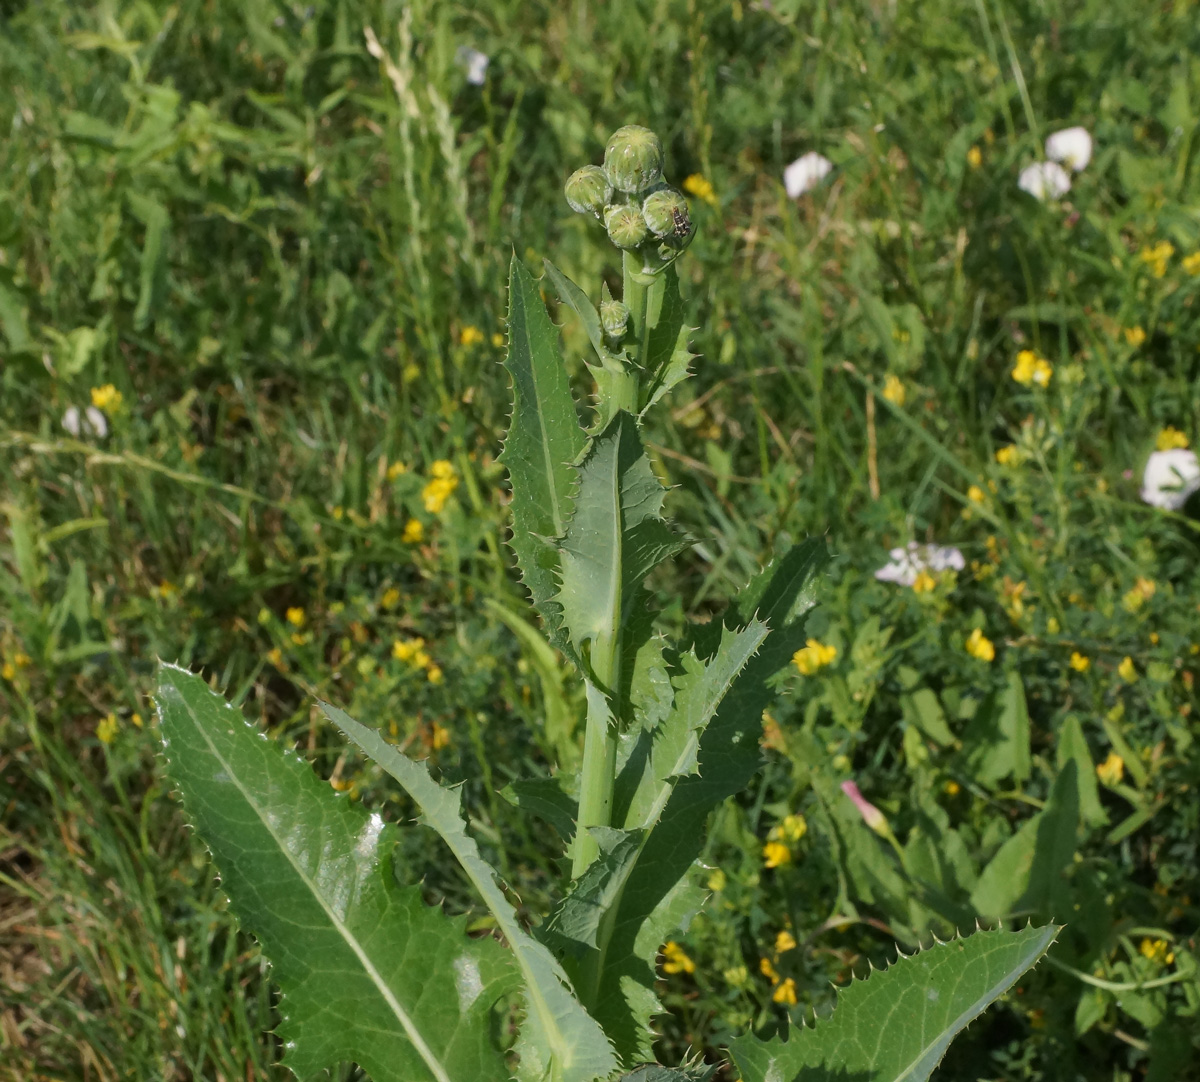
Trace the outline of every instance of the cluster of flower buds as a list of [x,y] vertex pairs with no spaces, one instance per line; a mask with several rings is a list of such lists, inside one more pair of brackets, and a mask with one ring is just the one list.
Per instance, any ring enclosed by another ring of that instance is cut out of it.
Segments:
[[648,255],[655,253],[664,262],[674,258],[692,237],[692,225],[686,200],[680,192],[662,181],[663,152],[661,142],[655,133],[641,126],[628,125],[616,130],[607,145],[602,166],[589,165],[576,170],[565,183],[567,203],[578,213],[590,213],[603,222],[611,242],[624,251],[638,250]]

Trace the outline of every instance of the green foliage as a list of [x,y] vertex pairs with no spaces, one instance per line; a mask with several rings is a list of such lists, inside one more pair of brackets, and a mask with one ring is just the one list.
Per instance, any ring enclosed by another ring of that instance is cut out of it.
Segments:
[[[585,696],[572,661],[542,641],[504,547],[512,507],[496,449],[509,407],[500,333],[510,252],[532,269],[549,253],[565,277],[623,294],[600,224],[571,214],[560,187],[572,163],[599,162],[608,132],[631,117],[659,131],[696,235],[677,273],[697,373],[644,417],[643,439],[686,549],[645,584],[662,633],[623,644],[620,681],[632,710],[615,761],[670,710],[672,665],[745,619],[745,587],[765,553],[823,534],[833,551],[817,609],[797,632],[838,650],[811,676],[788,669],[736,731],[750,790],[705,817],[679,911],[710,893],[656,970],[640,956],[625,985],[664,1002],[654,1058],[675,1064],[693,1047],[715,1063],[733,1036],[828,1004],[850,975],[973,922],[978,879],[1048,803],[1068,762],[1077,768],[1079,815],[1071,857],[1026,831],[1031,876],[1011,905],[1044,898],[1065,927],[1044,964],[958,1038],[936,1078],[1182,1078],[1197,1056],[1198,776],[1195,518],[1148,509],[1137,495],[1142,463],[1167,425],[1196,445],[1197,413],[1196,22],[1186,4],[1118,7],[1086,0],[1046,9],[946,0],[916,7],[609,3],[568,11],[497,0],[486,9],[392,0],[88,5],[0,3],[0,440],[0,910],[0,953],[10,976],[0,1014],[0,1077],[290,1077],[273,1033],[280,1015],[258,945],[238,924],[162,775],[149,698],[159,656],[206,673],[274,740],[299,749],[318,777],[400,823],[410,801],[310,705],[335,700],[459,790],[470,829],[533,925],[563,901],[562,845],[573,835]],[[1059,205],[1038,204],[1014,185],[1051,130],[1080,123],[1096,137],[1095,156]],[[395,865],[453,912],[488,917],[432,831],[399,830]],[[556,282],[544,280],[572,392],[583,403],[611,377]],[[872,579],[891,548],[932,540],[959,547],[966,565],[922,592]],[[827,182],[795,202],[784,197],[782,169],[810,149],[835,161]],[[73,437],[62,420],[110,384],[125,397]],[[886,817],[892,838],[873,834],[838,786],[851,777]],[[1026,767],[1003,712],[1017,673],[1028,717]],[[1018,385],[1010,374],[1023,348],[1054,366],[1049,387]],[[484,86],[468,83],[460,45],[491,55]],[[458,482],[443,504],[422,497],[437,462]],[[995,644],[991,663],[963,650],[974,628]],[[709,621],[693,643],[684,622]]]
[[[246,927],[260,938],[283,992],[280,1032],[286,1051],[284,1062],[301,1078],[350,1058],[360,1063],[377,1082],[408,1080],[505,1079],[510,1075],[495,1040],[497,1002],[517,986],[511,961],[495,941],[468,937],[465,918],[453,919],[425,905],[416,886],[400,887],[393,869],[396,828],[320,784],[306,764],[268,743],[197,676],[163,665],[157,699],[163,743],[171,777],[215,859],[224,887]],[[443,815],[457,817],[457,801],[439,789],[450,806]]]
[[939,943],[841,990],[833,1016],[767,1041],[749,1035],[734,1042],[730,1051],[745,1082],[764,1082],[851,1078],[871,1082],[925,1082],[940,1063],[954,1037],[1009,988],[1045,954],[1059,929],[1030,927],[1017,933],[1001,930],[978,932],[966,939]]

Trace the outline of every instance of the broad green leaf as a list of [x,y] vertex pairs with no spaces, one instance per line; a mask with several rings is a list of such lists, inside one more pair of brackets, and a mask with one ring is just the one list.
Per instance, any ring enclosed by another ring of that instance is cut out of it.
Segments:
[[553,543],[563,536],[572,511],[577,472],[574,466],[585,446],[585,436],[579,424],[566,373],[557,346],[557,333],[544,307],[537,284],[515,255],[510,264],[509,307],[509,347],[505,363],[513,382],[513,414],[500,460],[508,470],[512,486],[512,535],[510,540],[523,580],[555,646],[569,653],[569,646],[560,629],[560,616],[553,602],[560,559]]
[[[678,777],[630,875],[614,914],[600,989],[592,1008],[626,1062],[651,1058],[650,1020],[660,1007],[654,992],[656,952],[694,908],[701,893],[689,874],[701,850],[707,816],[719,803],[745,788],[760,766],[761,717],[773,694],[768,682],[784,667],[805,641],[804,618],[814,602],[813,578],[824,563],[824,545],[807,542],[790,551],[757,576],[745,591],[750,595],[741,610],[749,624],[756,619],[767,624],[769,632],[730,685],[700,737],[697,757],[699,773]],[[717,620],[714,634],[694,636],[696,657],[713,660],[727,632]]]
[[660,562],[684,545],[659,516],[665,492],[644,452],[633,417],[620,411],[593,443],[579,469],[579,482],[574,511],[561,546],[561,588],[556,598],[562,610],[563,621],[577,650],[612,633],[631,613],[629,602],[647,574]]
[[35,343],[29,333],[23,300],[19,293],[0,280],[0,329],[4,332],[10,354],[22,353],[33,349]]
[[951,747],[957,742],[947,723],[944,712],[935,692],[924,686],[901,696],[901,708],[905,720],[916,728],[928,739],[942,747]]
[[1076,763],[1072,760],[1066,763],[1056,779],[1044,809],[1030,819],[1004,843],[982,872],[971,896],[971,903],[984,918],[1000,918],[1016,913],[1045,913],[1062,893],[1062,873],[1071,863],[1075,852],[1079,819],[1078,774]]
[[861,1082],[925,1082],[942,1059],[952,1039],[1042,957],[1058,933],[1057,926],[1031,927],[1015,932],[999,929],[936,945],[913,956],[900,958],[892,966],[840,990],[834,1014],[810,1027],[792,1027],[786,1040],[777,1037],[766,1041],[749,1034],[734,1041],[729,1049],[744,1082],[836,1082],[841,1078]]
[[514,806],[527,813],[542,819],[554,827],[564,841],[569,842],[574,834],[577,815],[577,801],[563,790],[557,778],[536,778],[512,781],[500,794]]
[[1060,772],[1070,760],[1076,764],[1079,787],[1080,811],[1084,822],[1091,827],[1104,826],[1110,821],[1100,802],[1095,768],[1079,718],[1072,714],[1065,719],[1059,731],[1056,751],[1057,765]]
[[564,972],[549,950],[521,927],[512,905],[498,886],[494,869],[483,859],[474,840],[466,832],[459,791],[445,788],[432,779],[425,764],[408,759],[378,734],[327,703],[320,704],[327,717],[401,785],[420,810],[423,822],[434,830],[448,846],[485,903],[510,946],[523,976],[526,1011],[519,1044],[521,1078],[565,1082],[591,1082],[614,1071],[619,1064],[602,1029],[576,999]]
[[423,905],[418,887],[399,887],[392,868],[396,828],[325,786],[302,760],[269,741],[197,676],[166,664],[161,669],[157,704],[167,768],[199,833],[211,849],[225,890],[244,926],[259,938],[283,993],[279,1033],[287,1050],[283,1061],[302,1078],[343,1061],[357,1061],[378,1082],[505,1080],[510,1072],[492,1038],[491,1012],[497,1001],[519,985],[511,957],[495,940],[468,938],[464,922]]
[[968,773],[977,781],[986,785],[994,785],[1007,776],[1018,782],[1028,779],[1031,770],[1030,725],[1023,684],[1019,672],[1009,672],[1006,687],[997,694],[990,694],[979,705],[969,723],[963,738]]

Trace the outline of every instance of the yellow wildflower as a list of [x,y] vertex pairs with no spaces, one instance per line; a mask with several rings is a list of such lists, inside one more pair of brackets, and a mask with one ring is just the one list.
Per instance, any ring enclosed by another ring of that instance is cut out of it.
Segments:
[[1105,761],[1096,766],[1096,773],[1100,782],[1107,786],[1116,786],[1122,780],[1124,772],[1124,762],[1122,757],[1110,751]]
[[965,647],[968,653],[976,659],[988,662],[994,661],[995,656],[995,648],[993,643],[983,635],[981,629],[975,628],[967,639]]
[[1122,679],[1129,683],[1133,683],[1139,678],[1134,664],[1130,656],[1126,656],[1118,666],[1117,670]]
[[981,167],[983,158],[981,149],[977,146],[971,146],[967,152],[966,159],[969,166],[973,169],[977,169]]
[[1069,661],[1071,668],[1078,672],[1086,672],[1089,668],[1091,663],[1090,658],[1076,651],[1071,654]]
[[1036,384],[1043,388],[1049,385],[1053,371],[1052,367],[1048,361],[1039,357],[1031,350],[1023,350],[1018,353],[1014,367],[1011,373],[1013,379],[1017,382],[1024,385]]
[[925,569],[921,569],[914,580],[912,586],[913,591],[918,594],[932,591],[936,586],[936,581],[932,575]]
[[459,483],[454,468],[451,463],[445,460],[437,460],[430,467],[431,480],[423,487],[422,496],[425,508],[430,514],[436,514],[442,511],[448,498],[452,495]]
[[973,503],[983,503],[986,497],[983,489],[976,485],[972,485],[968,488],[967,495],[968,500]]
[[504,335],[499,332],[495,332],[491,337],[491,343],[494,348],[501,348],[504,344]]
[[1142,345],[1145,341],[1147,336],[1144,328],[1138,325],[1129,328],[1125,328],[1123,332],[1125,338],[1127,342],[1131,347],[1136,348]]
[[280,647],[275,647],[267,652],[267,658],[276,669],[282,670],[287,666]]
[[1171,426],[1166,426],[1159,433],[1156,439],[1156,450],[1163,451],[1187,448],[1189,440],[1186,434]]
[[442,683],[444,679],[444,674],[442,669],[436,665],[432,665],[427,669],[426,676],[428,682],[436,685]]
[[774,966],[768,958],[764,957],[760,959],[759,968],[762,975],[768,978],[773,985],[778,985],[780,982],[780,977]]
[[399,477],[407,472],[407,466],[402,462],[398,461],[393,463],[388,467],[386,476],[389,481],[394,481]]
[[961,792],[961,788],[960,784],[953,780],[948,780],[943,787],[944,792],[951,797],[955,797]]
[[663,972],[672,975],[681,973],[693,974],[696,968],[694,961],[690,958],[679,944],[673,941],[668,941],[663,947],[661,952],[665,959],[662,965]]
[[701,174],[691,174],[683,182],[683,189],[711,206],[716,207],[718,203],[712,183]]
[[12,661],[18,669],[24,668],[30,665],[32,660],[28,654],[18,650],[12,657]]
[[337,521],[342,521],[345,516],[345,509],[339,505],[333,507],[331,510],[332,517]]
[[6,680],[11,682],[16,678],[16,669],[12,662],[6,660],[1,668],[0,666],[0,675]]
[[832,663],[837,655],[837,648],[831,645],[822,644],[818,640],[810,638],[806,641],[806,646],[795,653],[792,660],[796,667],[802,675],[808,676],[813,674],[823,667]]
[[393,608],[399,603],[401,597],[401,593],[396,587],[391,587],[384,592],[380,602],[382,609],[389,610]]
[[763,848],[763,858],[765,867],[771,869],[779,867],[791,861],[792,857],[791,851],[785,844],[775,841],[770,841]]
[[882,392],[884,398],[898,407],[905,404],[907,392],[904,384],[895,374],[887,374]]
[[1200,250],[1183,258],[1181,265],[1183,269],[1188,275],[1195,276],[1200,275]]
[[130,720],[135,727],[140,729],[143,728],[144,723],[143,719],[139,713],[135,712],[131,715]]
[[467,325],[461,330],[459,338],[460,344],[464,347],[470,347],[484,341],[484,336],[481,330],[473,325]]
[[406,383],[411,383],[416,381],[420,374],[420,367],[414,362],[408,362],[402,370],[402,380]]
[[998,464],[1005,466],[1009,466],[1016,465],[1019,460],[1019,452],[1015,445],[1008,445],[997,450],[995,454],[995,459]]
[[1161,278],[1165,276],[1169,261],[1175,252],[1174,246],[1168,241],[1161,241],[1152,247],[1148,246],[1142,249],[1139,255],[1140,260],[1147,265],[1156,278]]
[[782,1004],[788,1006],[795,1006],[797,1002],[797,995],[795,981],[791,978],[786,978],[774,991],[772,998],[775,1003]]
[[432,723],[430,737],[430,744],[434,750],[439,750],[448,746],[451,742],[450,732],[436,721]]
[[305,621],[305,610],[301,607],[289,607],[286,612],[286,618],[289,623],[296,627],[302,626]]
[[726,875],[722,869],[718,868],[712,871],[706,882],[707,889],[715,893],[720,893],[727,887],[727,879]]
[[96,731],[97,738],[104,744],[111,744],[117,735],[118,727],[117,719],[115,714],[110,712],[107,716],[100,721],[97,726]]
[[111,383],[100,387],[92,388],[90,393],[93,406],[111,415],[119,409],[124,396]]
[[418,668],[423,669],[429,668],[432,664],[432,660],[428,653],[422,649],[418,649],[412,657],[412,664]]
[[418,519],[410,518],[405,525],[402,535],[402,540],[408,544],[418,544],[424,539],[424,531],[422,523]]
[[793,949],[797,946],[797,942],[793,934],[787,930],[782,930],[777,934],[775,942],[775,949],[778,954],[784,953]]
[[395,659],[403,661],[411,661],[424,646],[424,641],[421,637],[413,639],[398,639],[393,643],[392,654]]
[[1170,949],[1166,940],[1160,938],[1152,940],[1148,938],[1143,938],[1139,947],[1139,952],[1156,965],[1171,965],[1174,960],[1174,954]]

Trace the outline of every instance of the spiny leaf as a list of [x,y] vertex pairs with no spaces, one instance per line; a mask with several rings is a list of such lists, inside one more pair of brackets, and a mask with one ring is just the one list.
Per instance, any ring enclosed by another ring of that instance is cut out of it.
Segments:
[[662,560],[684,545],[659,516],[665,492],[643,450],[633,418],[621,411],[594,441],[579,469],[580,481],[572,517],[561,546],[562,586],[556,598],[562,609],[563,619],[576,649],[619,626],[630,608],[622,602],[631,598],[644,577]]
[[563,790],[558,779],[548,777],[512,781],[500,794],[512,805],[529,814],[539,817],[554,827],[564,841],[569,842],[574,834],[577,815],[577,801]]
[[696,773],[701,735],[713,718],[735,682],[770,632],[764,623],[754,620],[747,627],[738,629],[723,628],[720,646],[707,664],[690,652],[681,658],[681,672],[672,680],[675,690],[674,703],[666,718],[653,734],[648,774],[629,799],[625,820],[626,829],[652,829],[666,805],[672,787],[681,776]]
[[499,998],[517,989],[518,976],[509,953],[494,940],[468,938],[463,922],[422,904],[418,887],[400,888],[391,869],[396,829],[330,789],[296,756],[267,741],[200,678],[173,666],[162,666],[157,703],[167,767],[201,836],[209,845],[236,914],[262,944],[282,991],[280,1035],[287,1049],[284,1062],[302,1078],[343,1061],[356,1061],[378,1082],[505,1080],[510,1073],[491,1035],[490,1013]]
[[536,282],[515,255],[510,265],[509,306],[509,347],[505,364],[513,380],[513,411],[511,424],[500,459],[509,472],[513,490],[511,546],[534,604],[545,622],[549,639],[561,649],[569,649],[559,626],[559,615],[552,599],[557,588],[558,552],[552,543],[563,535],[572,510],[576,470],[572,464],[581,456],[586,440],[578,421],[565,369],[557,348],[557,332],[544,307]]
[[569,307],[580,319],[586,333],[601,363],[611,358],[611,353],[605,348],[603,330],[597,309],[589,299],[584,291],[547,259],[544,262],[545,271],[561,301]]
[[[751,619],[778,616],[781,622],[770,627],[764,640],[733,681],[699,738],[699,774],[684,775],[672,785],[664,808],[628,880],[614,916],[601,987],[592,1009],[626,1061],[650,1057],[649,1022],[660,1008],[654,991],[656,951],[687,913],[695,891],[689,873],[700,852],[706,818],[716,806],[745,787],[760,767],[761,716],[772,695],[768,682],[804,643],[804,616],[815,601],[811,583],[827,558],[823,543],[810,541],[795,547],[760,574],[747,589],[757,601],[747,609]],[[705,649],[696,648],[696,657],[714,659],[728,631],[716,621],[716,628],[705,640]],[[622,784],[638,783],[631,768]]]
[[688,330],[684,326],[685,312],[676,270],[673,263],[662,272],[664,283],[660,303],[646,313],[648,331],[645,355],[640,360],[646,374],[643,380],[641,413],[645,412],[673,387],[689,375],[689,366],[693,356],[688,350]]
[[602,1029],[576,999],[564,972],[549,950],[521,927],[512,906],[495,881],[495,871],[480,855],[477,844],[466,832],[459,793],[445,788],[432,779],[425,764],[410,760],[372,730],[355,721],[337,707],[321,703],[327,717],[400,784],[417,805],[426,824],[436,831],[448,846],[492,914],[513,951],[524,980],[526,1014],[518,1048],[521,1058],[521,1076],[525,1079],[550,1079],[554,1082],[591,1082],[614,1071],[618,1063]]
[[641,844],[642,832],[592,826],[589,830],[599,843],[600,855],[571,886],[570,890],[548,920],[541,938],[557,948],[568,950],[578,958],[587,949],[596,947],[599,928],[604,915],[614,902],[624,882],[626,870],[636,858]]
[[941,1060],[952,1039],[1042,957],[1059,931],[1058,927],[1029,927],[1016,933],[1000,929],[933,946],[841,990],[834,1014],[810,1027],[792,1028],[787,1041],[777,1037],[767,1041],[746,1034],[729,1047],[743,1082],[831,1082],[848,1077],[865,1082],[925,1082]]

